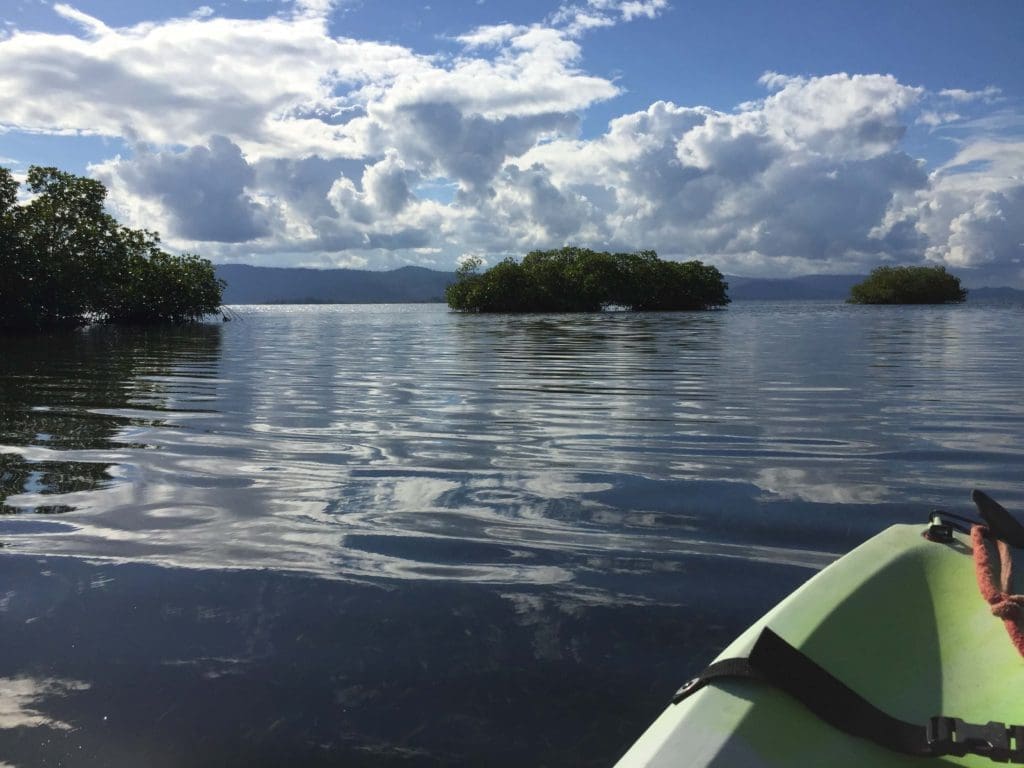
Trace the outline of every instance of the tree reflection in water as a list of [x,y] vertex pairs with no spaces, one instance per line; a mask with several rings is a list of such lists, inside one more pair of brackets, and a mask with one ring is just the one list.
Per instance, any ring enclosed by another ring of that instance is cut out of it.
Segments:
[[0,378],[0,510],[4,513],[30,512],[55,513],[72,510],[68,504],[46,504],[46,496],[101,489],[117,481],[109,474],[119,449],[149,447],[131,443],[129,426],[162,424],[161,412],[169,409],[166,384],[161,379],[172,374],[178,366],[209,366],[215,364],[220,354],[222,328],[218,325],[198,325],[178,328],[130,328],[92,327],[77,332],[7,337],[3,339],[3,369]]

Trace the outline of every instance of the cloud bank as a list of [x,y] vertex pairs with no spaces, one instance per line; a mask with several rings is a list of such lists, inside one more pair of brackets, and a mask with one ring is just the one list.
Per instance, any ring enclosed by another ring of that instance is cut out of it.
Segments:
[[[15,30],[0,40],[0,128],[11,131],[120,137],[132,151],[90,166],[111,189],[111,206],[130,224],[161,230],[170,243],[220,260],[256,263],[388,267],[414,262],[449,269],[466,253],[494,257],[568,243],[614,249],[654,248],[665,257],[704,258],[726,271],[750,275],[862,271],[881,263],[942,263],[975,276],[1019,283],[1024,244],[1024,148],[1019,119],[994,88],[973,92],[953,88],[930,92],[887,75],[838,73],[806,78],[771,72],[762,75],[763,98],[723,111],[662,101],[612,120],[601,135],[582,137],[581,117],[590,106],[619,96],[622,85],[582,68],[587,31],[646,22],[669,10],[666,0],[596,0],[563,6],[541,23],[477,27],[449,41],[448,52],[426,54],[393,44],[330,35],[331,0],[301,0],[285,13],[258,20],[226,19],[206,11],[181,18],[117,29],[64,3],[53,10],[77,27],[74,36]],[[956,147],[949,161],[931,169],[908,151],[907,132],[947,130]]]

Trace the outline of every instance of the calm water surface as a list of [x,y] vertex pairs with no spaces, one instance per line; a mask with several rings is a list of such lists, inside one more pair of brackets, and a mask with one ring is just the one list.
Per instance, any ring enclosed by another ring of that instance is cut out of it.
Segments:
[[352,765],[357,766],[610,765],[660,710],[676,687],[762,612],[831,560],[893,522],[921,520],[935,505],[966,512],[970,487],[983,487],[1011,508],[1024,509],[1024,308],[1003,306],[880,308],[750,302],[708,314],[475,317],[450,314],[443,306],[243,307],[233,323],[153,332],[93,328],[70,336],[0,340],[0,605],[0,763],[16,766]]

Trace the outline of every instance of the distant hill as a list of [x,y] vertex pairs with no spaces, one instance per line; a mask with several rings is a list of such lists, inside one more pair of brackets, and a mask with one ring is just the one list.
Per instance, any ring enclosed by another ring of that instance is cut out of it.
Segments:
[[[737,301],[748,300],[828,300],[845,301],[849,296],[851,287],[867,278],[865,275],[808,275],[782,279],[727,276],[730,298]],[[1007,287],[983,287],[968,289],[967,302],[1024,303],[1024,290]]]
[[729,285],[729,297],[734,300],[846,300],[853,285],[866,278],[862,275],[809,275],[790,278],[753,278],[727,275],[726,279]]
[[1024,303],[1024,290],[1007,287],[981,287],[968,290],[968,302],[974,301],[981,302],[1004,303]]
[[223,296],[224,304],[298,303],[405,303],[444,302],[445,287],[454,280],[454,273],[409,266],[389,271],[338,269],[276,268],[234,264],[216,265],[217,276],[228,283]]
[[[226,304],[293,303],[407,303],[444,302],[445,287],[456,279],[454,273],[409,266],[389,271],[338,269],[278,268],[230,264],[216,266],[217,275],[228,283],[223,299]],[[797,300],[845,301],[853,285],[866,278],[862,275],[809,275],[790,278],[755,278],[725,275],[733,301],[754,300],[780,301]],[[1006,287],[983,287],[968,290],[968,302],[1024,303],[1024,291]]]

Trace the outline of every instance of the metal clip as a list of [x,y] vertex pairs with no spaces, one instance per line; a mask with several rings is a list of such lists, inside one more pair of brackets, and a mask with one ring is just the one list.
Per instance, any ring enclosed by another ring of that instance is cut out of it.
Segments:
[[931,513],[929,521],[929,526],[923,536],[930,541],[938,543],[947,543],[953,541],[953,526],[947,521],[943,519],[941,510],[937,510]]
[[671,700],[672,704],[677,704],[686,698],[699,687],[702,682],[702,678],[696,677],[686,682],[676,691]]
[[987,757],[996,762],[1024,763],[1024,727],[1004,724],[1000,722],[991,721],[984,725],[972,724],[957,718],[938,716],[931,718],[927,727],[927,741],[936,756],[945,755],[962,756],[973,754]]

